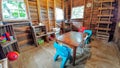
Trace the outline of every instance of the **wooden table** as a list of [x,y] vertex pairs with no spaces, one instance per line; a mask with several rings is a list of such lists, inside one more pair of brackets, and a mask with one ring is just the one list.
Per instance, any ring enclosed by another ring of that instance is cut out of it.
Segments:
[[82,33],[78,32],[71,31],[71,32],[66,33],[58,37],[57,36],[57,41],[60,42],[67,44],[69,47],[73,49],[73,67],[75,64],[76,54],[76,50],[77,48],[80,44],[82,40]]

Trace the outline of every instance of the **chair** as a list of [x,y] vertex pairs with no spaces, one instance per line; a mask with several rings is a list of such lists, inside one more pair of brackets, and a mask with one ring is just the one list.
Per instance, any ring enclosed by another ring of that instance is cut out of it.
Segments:
[[72,58],[72,57],[70,53],[71,53],[71,49],[65,46],[62,46],[56,42],[54,42],[54,48],[56,48],[56,53],[54,57],[54,61],[56,61],[59,56],[62,58],[62,62],[61,63],[60,68],[64,68],[67,61],[68,60],[70,60],[71,62]]
[[84,30],[84,33],[87,33],[88,35],[87,39],[85,40],[85,44],[89,44],[90,42],[90,41],[92,34],[92,30]]

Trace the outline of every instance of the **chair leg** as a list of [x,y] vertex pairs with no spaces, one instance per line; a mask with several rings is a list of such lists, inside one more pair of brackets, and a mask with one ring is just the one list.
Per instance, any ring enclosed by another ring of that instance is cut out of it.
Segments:
[[69,58],[64,57],[66,58],[62,58],[61,68],[65,68],[65,65],[68,59]]
[[70,62],[68,63],[72,63],[73,60],[71,55],[69,56],[69,60]]
[[59,56],[57,53],[56,53],[54,57],[54,61],[56,61]]

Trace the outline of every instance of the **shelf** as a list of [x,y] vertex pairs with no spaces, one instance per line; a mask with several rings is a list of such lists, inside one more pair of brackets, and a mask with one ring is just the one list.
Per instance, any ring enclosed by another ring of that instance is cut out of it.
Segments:
[[104,0],[102,1],[98,1],[98,3],[109,2],[115,2],[115,0]]
[[98,15],[98,17],[113,17],[113,14],[101,14],[103,15]]
[[47,35],[54,34],[56,32],[47,32]]
[[8,41],[5,43],[0,45],[3,47],[3,48],[8,46],[17,42],[17,40],[12,40],[14,41]]
[[105,35],[97,34],[97,37],[100,37],[109,38],[109,35]]
[[22,28],[18,27],[20,28],[14,28],[14,31],[19,32],[31,31],[29,30],[31,29],[26,29]]
[[42,37],[47,35],[48,34],[43,34],[39,36],[35,36],[38,38]]
[[33,28],[44,27],[44,24],[43,26],[41,25],[42,26],[37,25],[36,26],[32,26]]
[[97,23],[106,24],[112,24],[112,22],[110,21],[97,21]]
[[102,40],[108,41],[109,38],[101,37],[95,37]]
[[103,7],[101,8],[101,7],[97,9],[99,10],[109,10],[107,9],[112,10],[115,8],[113,7]]
[[101,30],[105,30],[110,31],[112,29],[108,28],[105,28],[97,27],[94,29]]

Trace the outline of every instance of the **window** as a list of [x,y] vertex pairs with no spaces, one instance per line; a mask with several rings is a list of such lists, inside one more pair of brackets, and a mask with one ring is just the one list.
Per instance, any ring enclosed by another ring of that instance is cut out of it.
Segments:
[[85,17],[84,16],[84,6],[79,6],[81,7],[76,7],[72,8],[72,15],[71,19],[77,19]]
[[64,14],[62,9],[58,8],[56,8],[56,20],[60,21],[58,20],[64,20]]
[[17,20],[27,20],[28,19],[27,15],[26,8],[24,1],[25,0],[2,0],[2,13],[3,21]]

